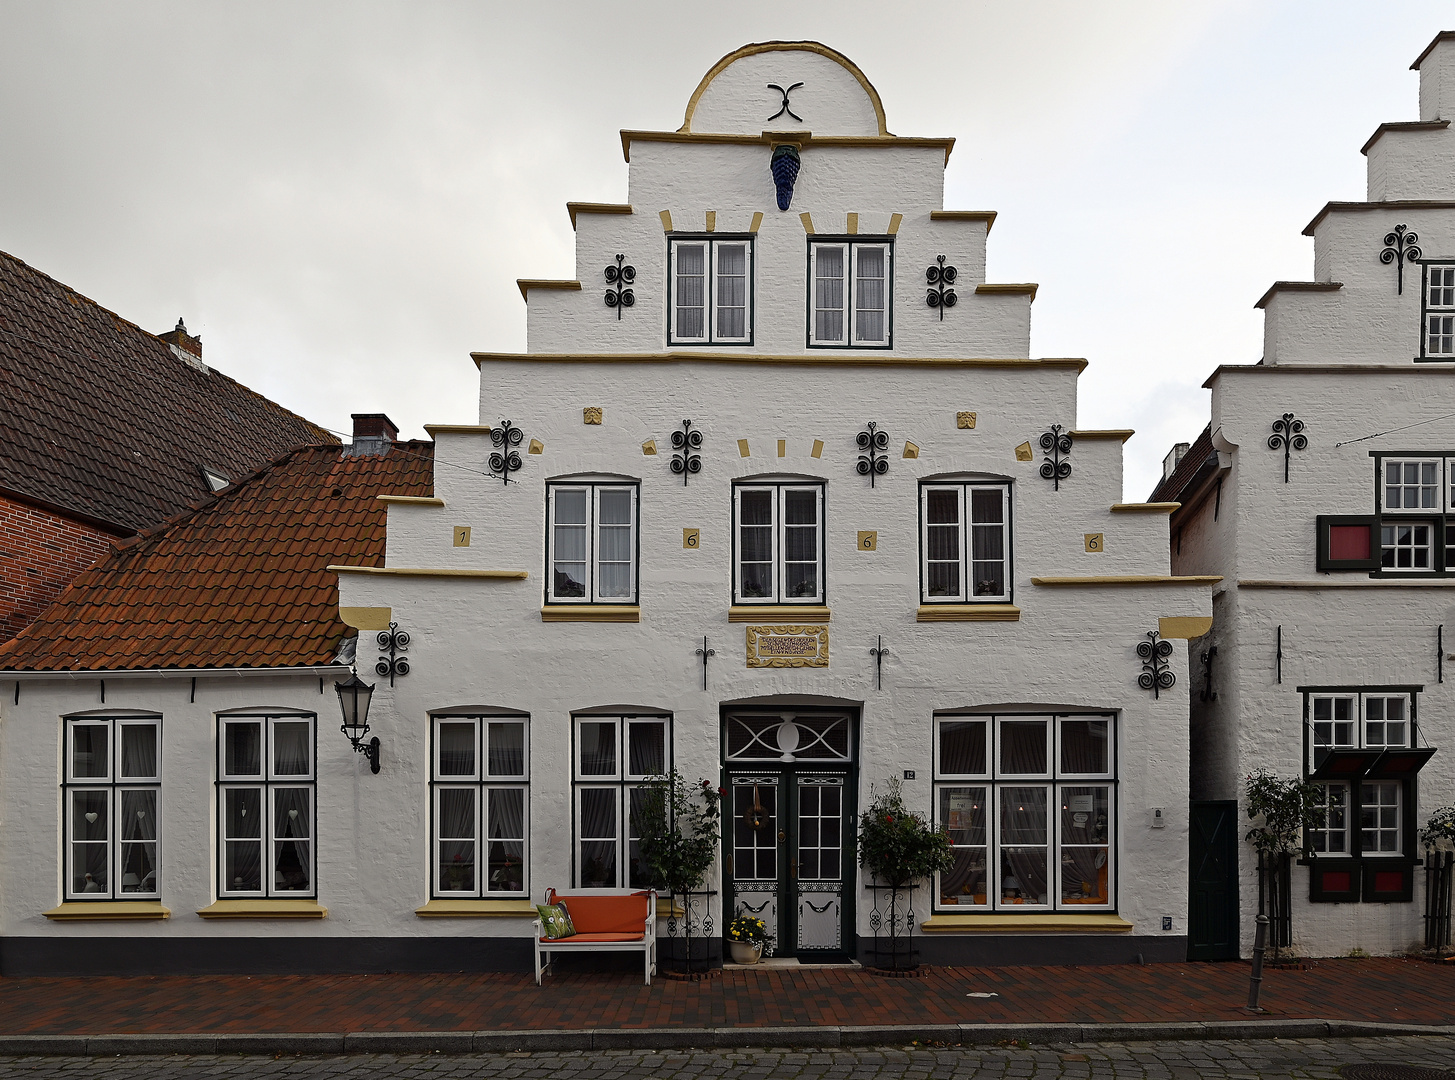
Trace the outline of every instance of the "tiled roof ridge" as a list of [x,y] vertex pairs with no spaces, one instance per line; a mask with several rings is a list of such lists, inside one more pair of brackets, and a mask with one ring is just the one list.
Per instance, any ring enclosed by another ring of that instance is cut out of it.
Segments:
[[1210,455],[1215,452],[1211,440],[1211,424],[1209,423],[1190,444],[1188,450],[1170,475],[1160,480],[1148,498],[1149,502],[1168,501],[1180,501],[1183,489]]

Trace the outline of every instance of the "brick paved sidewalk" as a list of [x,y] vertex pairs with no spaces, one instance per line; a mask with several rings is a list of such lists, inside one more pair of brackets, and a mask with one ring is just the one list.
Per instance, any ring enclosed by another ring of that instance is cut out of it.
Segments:
[[[1146,966],[1070,967],[933,968],[925,978],[891,979],[853,968],[734,970],[700,983],[657,979],[649,989],[629,975],[585,974],[549,976],[539,989],[528,974],[401,974],[336,976],[0,978],[0,1034],[98,1035],[127,1033],[370,1032],[776,1027],[973,1024],[1244,1021],[1249,968],[1245,963],[1189,963]],[[1306,970],[1266,971],[1262,1000],[1270,1019],[1310,1018],[1398,1024],[1455,1025],[1455,969],[1423,962],[1388,958],[1321,961]]]

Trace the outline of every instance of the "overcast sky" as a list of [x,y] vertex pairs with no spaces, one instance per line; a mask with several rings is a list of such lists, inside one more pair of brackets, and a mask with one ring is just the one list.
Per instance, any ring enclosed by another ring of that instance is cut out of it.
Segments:
[[427,422],[476,423],[477,382],[470,350],[523,350],[525,317],[516,277],[573,277],[573,238],[564,202],[626,200],[619,128],[676,129],[691,91],[718,57],[751,40],[815,38],[849,55],[878,88],[895,134],[957,137],[946,180],[947,208],[999,210],[989,249],[989,280],[1041,283],[1033,313],[1032,356],[1084,356],[1079,425],[1138,429],[1128,448],[1126,497],[1145,498],[1173,441],[1193,439],[1208,418],[1204,378],[1216,364],[1258,360],[1263,321],[1253,304],[1273,280],[1312,277],[1312,243],[1299,232],[1327,200],[1365,197],[1363,142],[1380,122],[1417,119],[1417,75],[1407,67],[1438,30],[1455,28],[1455,9],[1447,2],[943,0],[939,3],[755,0],[713,5],[654,0],[570,2],[87,2],[0,0],[0,247],[155,333],[184,316],[212,365],[313,420],[346,432],[351,412],[385,411],[412,436]]

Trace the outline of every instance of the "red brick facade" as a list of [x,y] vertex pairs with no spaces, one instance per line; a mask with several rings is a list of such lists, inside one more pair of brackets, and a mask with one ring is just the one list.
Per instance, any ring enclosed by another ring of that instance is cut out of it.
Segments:
[[48,607],[73,579],[107,553],[115,537],[54,512],[39,509],[0,495],[0,642],[10,640]]

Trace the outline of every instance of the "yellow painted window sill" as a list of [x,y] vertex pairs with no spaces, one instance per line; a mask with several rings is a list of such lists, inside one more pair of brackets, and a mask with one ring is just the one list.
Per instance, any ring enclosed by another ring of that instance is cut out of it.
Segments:
[[417,916],[423,918],[477,918],[500,917],[535,917],[538,913],[535,906],[527,899],[433,899],[414,911]]
[[921,924],[923,932],[969,933],[1125,933],[1133,930],[1133,925],[1114,913],[1048,914],[1030,915],[1004,914],[935,914]]
[[959,621],[1012,622],[1019,621],[1021,610],[1018,606],[1011,604],[928,604],[919,606],[917,610],[916,621],[923,622]]
[[321,919],[327,917],[327,909],[313,900],[295,899],[222,899],[196,912],[203,919]]
[[446,505],[443,499],[433,497],[390,495],[378,495],[375,500],[388,504],[413,505],[435,507],[442,507]]
[[1111,512],[1120,513],[1170,514],[1180,508],[1181,502],[1167,502],[1123,503],[1112,504],[1110,508]]
[[577,605],[561,604],[541,607],[541,622],[640,623],[640,606],[635,605],[582,604]]
[[831,622],[831,609],[824,605],[734,605],[729,608],[729,623],[774,623],[797,620],[805,620],[815,622]]
[[105,901],[81,902],[65,902],[43,913],[46,918],[56,921],[90,921],[117,920],[128,921],[169,919],[172,912],[158,901]]

